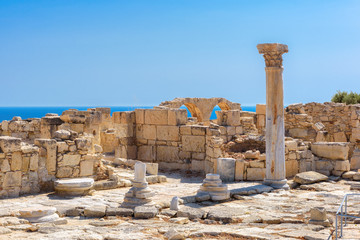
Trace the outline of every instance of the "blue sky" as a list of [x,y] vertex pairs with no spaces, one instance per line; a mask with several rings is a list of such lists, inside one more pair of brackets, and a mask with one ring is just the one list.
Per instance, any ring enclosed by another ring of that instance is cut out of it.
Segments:
[[265,102],[265,62],[256,49],[257,43],[274,42],[283,43],[289,45],[289,53],[284,55],[284,104],[329,101],[336,90],[360,92],[360,1],[290,1],[188,0],[76,1],[28,1],[5,0],[0,2],[0,106],[91,106],[157,105],[162,101],[180,97],[224,97],[244,105],[252,105]]

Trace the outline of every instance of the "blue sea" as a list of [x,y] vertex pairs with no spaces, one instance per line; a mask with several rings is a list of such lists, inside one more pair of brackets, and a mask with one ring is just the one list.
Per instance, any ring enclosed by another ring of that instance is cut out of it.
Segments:
[[[60,116],[65,110],[72,109],[76,109],[80,110],[85,111],[89,108],[95,108],[91,107],[84,106],[80,107],[72,106],[65,106],[61,107],[0,107],[0,122],[4,120],[11,120],[15,116],[19,116],[23,119],[32,118],[39,118],[44,117],[46,113],[56,113]],[[117,107],[111,106],[111,113],[121,111],[132,111],[135,109],[139,108],[146,109],[150,109],[154,106],[119,106]],[[248,111],[255,112],[257,107],[253,106],[242,106],[242,111]],[[217,105],[213,111],[210,119],[216,119],[215,111],[219,111],[220,109]],[[191,117],[189,110],[188,112],[188,116]],[[183,105],[181,108],[186,109]]]

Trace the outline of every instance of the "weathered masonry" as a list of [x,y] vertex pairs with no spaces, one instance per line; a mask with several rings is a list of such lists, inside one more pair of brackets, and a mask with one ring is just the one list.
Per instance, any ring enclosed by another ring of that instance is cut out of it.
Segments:
[[[216,111],[217,119],[200,122],[194,116],[188,119],[186,110],[177,108],[186,103],[182,99],[178,105],[164,104],[153,109],[139,109],[128,112],[116,112],[111,115],[109,108],[99,108],[82,111],[71,109],[66,111],[60,116],[50,114],[40,119],[22,119],[16,116],[11,120],[2,122],[0,126],[0,197],[12,197],[22,194],[52,190],[54,179],[84,177],[91,177],[97,180],[108,178],[110,173],[102,163],[102,159],[105,153],[116,158],[132,159],[159,164],[159,168],[164,170],[171,169],[201,171],[205,173],[213,173],[217,170],[216,159],[224,157],[232,157],[236,159],[235,168],[235,180],[264,180],[266,172],[265,163],[266,159],[264,138],[266,109],[266,105],[257,105],[256,112],[241,111],[240,104],[232,103],[222,98],[208,99],[210,105],[226,106],[226,110]],[[292,104],[285,109],[285,177],[290,177],[299,172],[313,170],[326,174],[341,174],[347,170],[360,168],[360,153],[359,149],[360,139],[360,106],[329,103]],[[195,105],[201,102],[206,105],[206,99],[185,99]],[[197,105],[200,112],[206,110]],[[200,116],[208,116],[202,112]]]

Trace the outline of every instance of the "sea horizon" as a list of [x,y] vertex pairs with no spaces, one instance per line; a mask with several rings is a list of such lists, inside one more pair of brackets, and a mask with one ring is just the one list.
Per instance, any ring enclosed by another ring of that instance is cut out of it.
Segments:
[[[98,108],[103,107],[111,109],[111,116],[113,112],[126,111],[132,111],[136,109],[150,109],[156,106],[20,106],[10,107],[4,106],[0,108],[0,122],[7,120],[12,120],[16,116],[20,117],[23,119],[35,118],[39,118],[43,117],[48,113],[54,113],[60,115],[66,110],[71,109],[76,109],[81,111],[85,111],[90,108]],[[254,112],[256,111],[256,106],[241,106],[243,111],[247,111]],[[212,120],[217,118],[215,111],[221,110],[219,106],[215,106],[212,112],[210,119]],[[188,117],[192,117],[189,111],[188,112]],[[184,106],[182,106],[181,109],[188,109]]]

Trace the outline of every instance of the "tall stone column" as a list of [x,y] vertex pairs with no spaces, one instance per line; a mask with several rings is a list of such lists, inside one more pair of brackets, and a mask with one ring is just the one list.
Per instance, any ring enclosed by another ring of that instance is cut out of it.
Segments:
[[282,74],[283,70],[282,61],[282,54],[288,52],[288,45],[273,43],[271,44],[258,44],[257,46],[259,53],[264,55],[266,66],[265,70],[266,72],[266,176],[264,180],[264,184],[277,188],[289,189],[287,183],[285,167],[284,121],[283,89],[283,83]]

